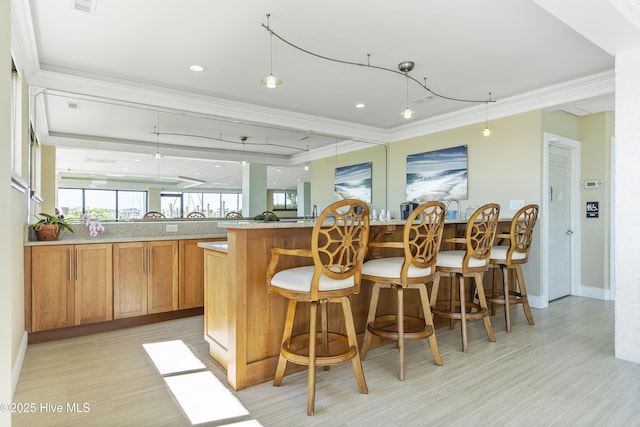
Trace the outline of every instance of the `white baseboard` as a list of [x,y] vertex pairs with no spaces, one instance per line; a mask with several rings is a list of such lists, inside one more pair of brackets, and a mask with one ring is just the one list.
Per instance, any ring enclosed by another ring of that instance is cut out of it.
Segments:
[[12,397],[15,396],[15,393],[20,376],[22,368],[26,353],[28,342],[28,333],[25,331],[23,334],[19,349],[16,358],[12,371]]
[[615,299],[613,294],[610,289],[598,288],[591,287],[587,286],[580,286],[578,295],[590,298],[610,301]]

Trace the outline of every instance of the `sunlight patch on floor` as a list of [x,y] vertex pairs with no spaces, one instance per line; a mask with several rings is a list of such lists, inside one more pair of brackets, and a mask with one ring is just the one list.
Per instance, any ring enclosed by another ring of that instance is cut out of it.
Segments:
[[239,417],[249,414],[239,400],[209,371],[166,377],[164,379],[191,422],[195,424]]
[[[161,375],[185,414],[193,425],[197,424],[222,420],[230,420],[249,415],[248,411],[229,389],[213,375],[182,340],[169,341],[143,344],[145,350]],[[248,420],[229,424],[227,426],[242,427],[251,427],[262,426],[257,420]]]
[[182,340],[175,340],[163,342],[142,344],[145,350],[157,368],[159,372],[163,375],[181,372],[185,372],[205,369],[206,366],[198,359]]

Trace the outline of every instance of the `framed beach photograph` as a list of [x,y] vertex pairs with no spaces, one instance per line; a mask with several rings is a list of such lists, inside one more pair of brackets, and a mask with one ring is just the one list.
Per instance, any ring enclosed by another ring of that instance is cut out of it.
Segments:
[[406,200],[421,203],[431,201],[461,200],[468,198],[467,189],[467,146],[464,145],[445,149],[415,154],[407,156],[406,175]]
[[334,190],[337,200],[352,198],[353,199],[358,199],[366,203],[371,203],[372,162],[368,162],[349,166],[339,167],[335,170]]

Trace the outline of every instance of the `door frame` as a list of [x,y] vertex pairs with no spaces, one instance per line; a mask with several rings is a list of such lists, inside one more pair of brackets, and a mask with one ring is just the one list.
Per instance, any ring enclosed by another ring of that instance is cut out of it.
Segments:
[[549,147],[554,146],[570,150],[571,173],[570,178],[570,214],[571,228],[574,232],[570,245],[571,252],[570,261],[571,282],[570,287],[570,294],[575,296],[579,294],[580,274],[580,213],[579,209],[580,201],[580,172],[581,147],[580,142],[572,139],[545,132],[543,147],[543,161],[541,211],[540,223],[542,231],[541,259],[542,295],[539,304],[540,308],[548,307],[549,301],[549,268],[548,263],[549,243],[549,208],[548,204],[549,196]]

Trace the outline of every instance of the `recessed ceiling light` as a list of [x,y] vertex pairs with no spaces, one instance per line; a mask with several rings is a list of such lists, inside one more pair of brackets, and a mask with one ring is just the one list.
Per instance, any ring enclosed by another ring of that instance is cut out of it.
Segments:
[[366,104],[362,103],[357,103],[359,104],[355,104],[355,107],[359,109],[367,107],[366,106]]
[[194,71],[195,72],[201,72],[205,70],[205,67],[198,65],[192,65],[191,67],[190,65],[190,70]]

